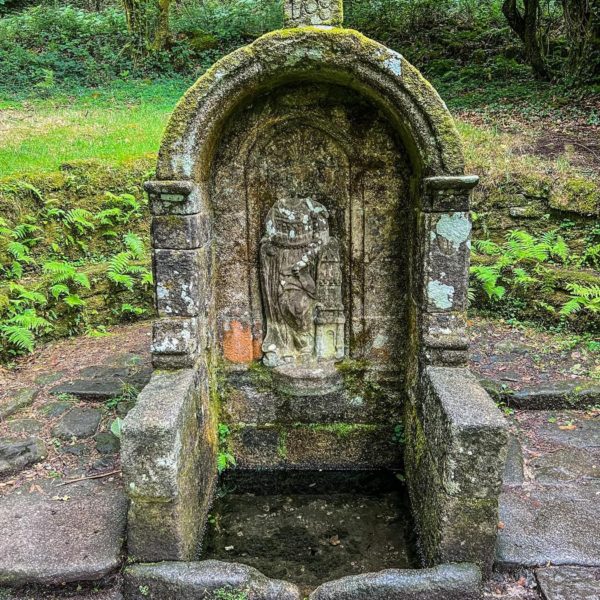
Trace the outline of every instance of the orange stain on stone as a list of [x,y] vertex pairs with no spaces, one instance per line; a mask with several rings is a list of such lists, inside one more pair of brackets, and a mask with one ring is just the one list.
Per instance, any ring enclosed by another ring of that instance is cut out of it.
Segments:
[[255,349],[250,325],[244,325],[238,321],[230,321],[225,327],[223,337],[223,349],[224,357],[231,362],[238,363],[247,363],[253,361]]

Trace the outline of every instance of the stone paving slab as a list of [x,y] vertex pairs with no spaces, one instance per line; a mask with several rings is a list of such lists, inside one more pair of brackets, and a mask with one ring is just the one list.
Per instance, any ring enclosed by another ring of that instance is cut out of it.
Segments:
[[56,394],[69,394],[85,400],[92,400],[99,401],[119,396],[125,391],[128,386],[141,390],[149,381],[152,370],[149,365],[134,365],[128,366],[123,365],[90,367],[81,370],[78,379],[62,383],[52,388],[51,393]]
[[600,569],[596,568],[566,567],[549,567],[551,568],[537,569],[536,575],[544,600],[600,600]]
[[504,524],[498,535],[496,563],[503,567],[524,566],[541,566],[546,564],[600,566],[600,520],[597,515],[600,504],[600,484],[588,484],[573,486],[543,486],[529,490],[519,487],[505,488],[500,497],[500,521]]
[[121,563],[121,549],[125,533],[126,501],[120,485],[85,482],[68,486],[48,488],[45,494],[12,494],[0,498],[0,521],[2,528],[0,539],[0,585],[17,586],[39,584],[59,584],[68,582],[98,580],[116,570]]

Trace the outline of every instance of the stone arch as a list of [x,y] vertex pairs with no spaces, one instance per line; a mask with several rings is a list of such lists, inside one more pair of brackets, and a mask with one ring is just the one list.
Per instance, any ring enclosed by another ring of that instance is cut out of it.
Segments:
[[449,111],[435,90],[403,56],[353,30],[306,27],[270,33],[220,60],[191,87],[177,106],[169,122],[160,148],[157,169],[157,180],[193,180],[201,185],[209,179],[213,155],[222,129],[228,118],[240,104],[265,91],[293,81],[322,82],[347,86],[366,96],[382,110],[399,133],[410,155],[414,171],[422,177],[462,175],[464,167],[460,140]]

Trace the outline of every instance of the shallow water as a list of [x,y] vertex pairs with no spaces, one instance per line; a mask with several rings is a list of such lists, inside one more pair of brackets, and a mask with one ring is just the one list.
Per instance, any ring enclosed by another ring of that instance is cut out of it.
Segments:
[[230,475],[222,481],[220,494],[212,508],[203,557],[243,563],[255,567],[268,576],[297,583],[305,593],[326,581],[349,575],[382,570],[386,568],[409,568],[416,565],[411,541],[413,529],[404,488],[392,474],[376,473],[253,473]]

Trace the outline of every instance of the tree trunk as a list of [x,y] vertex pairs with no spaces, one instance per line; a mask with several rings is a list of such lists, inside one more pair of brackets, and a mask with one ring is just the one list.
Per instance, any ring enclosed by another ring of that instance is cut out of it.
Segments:
[[565,26],[569,47],[568,73],[573,81],[580,82],[600,76],[600,2],[593,0],[562,0]]
[[142,54],[147,54],[152,51],[160,51],[167,47],[170,39],[169,16],[169,11],[171,0],[123,0],[128,29],[132,36],[137,50]]
[[525,55],[526,59],[531,66],[536,76],[543,78],[549,78],[549,71],[544,57],[542,40],[540,40],[539,24],[540,8],[540,0],[524,0],[524,11],[522,15],[517,5],[517,0],[504,0],[502,10],[510,26],[523,42]]

